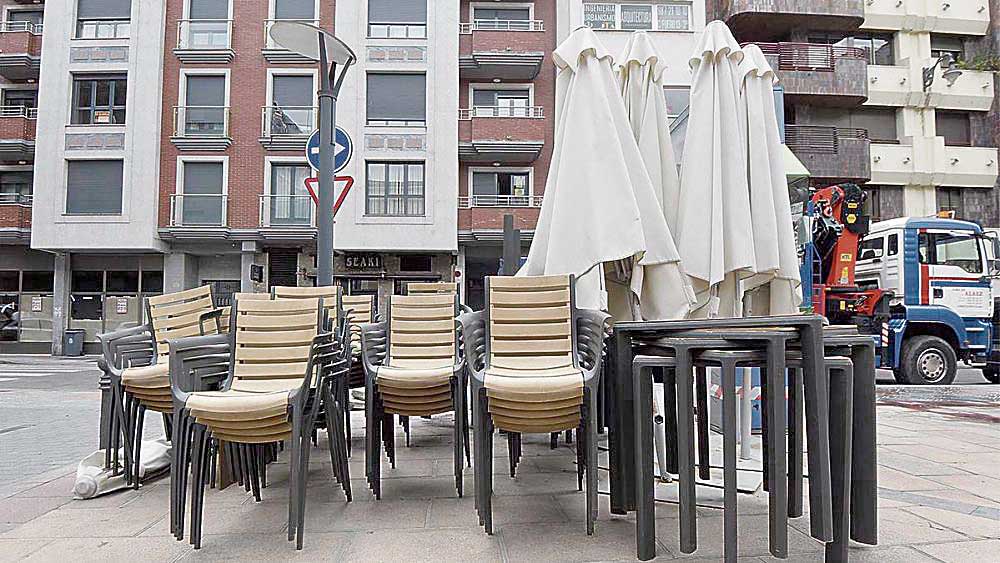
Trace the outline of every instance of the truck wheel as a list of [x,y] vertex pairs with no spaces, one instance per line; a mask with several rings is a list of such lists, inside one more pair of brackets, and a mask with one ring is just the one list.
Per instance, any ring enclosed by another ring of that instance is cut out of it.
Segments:
[[902,354],[902,367],[903,377],[908,384],[917,385],[951,385],[957,374],[957,357],[948,342],[936,336],[922,335],[907,340],[903,347]]
[[1000,371],[995,367],[986,367],[982,369],[982,373],[985,379],[991,383],[995,384],[1000,383]]

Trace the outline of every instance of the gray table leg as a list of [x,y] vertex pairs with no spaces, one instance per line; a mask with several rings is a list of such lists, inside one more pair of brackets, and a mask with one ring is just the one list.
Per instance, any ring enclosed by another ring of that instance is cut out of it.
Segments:
[[682,553],[693,553],[697,548],[696,495],[694,428],[692,393],[693,387],[690,349],[683,346],[676,348],[676,370],[675,374],[677,409],[677,446],[679,481],[679,511],[680,549]]
[[810,483],[809,491],[810,511],[810,529],[812,537],[823,542],[828,542],[833,540],[829,430],[829,406],[827,373],[824,367],[824,352],[821,328],[811,325],[802,328],[802,344],[806,426],[806,436],[809,450],[808,463]]
[[784,342],[771,341],[768,345],[767,394],[767,414],[768,430],[767,434],[768,456],[765,462],[769,468],[771,487],[769,491],[769,544],[771,554],[779,558],[786,558],[788,554],[788,546],[787,481],[782,478],[786,473],[786,455],[784,438],[786,434],[785,377],[785,351]]
[[788,516],[792,518],[802,517],[803,512],[803,452],[804,444],[802,427],[803,421],[803,392],[802,371],[796,368],[789,370],[788,400],[788,415],[789,419],[788,438]]
[[825,545],[825,562],[830,563],[846,563],[848,559],[849,532],[851,519],[852,433],[853,404],[852,375],[849,367],[831,369],[831,407],[830,412],[832,476],[833,515],[834,541]]
[[737,400],[735,388],[736,384],[736,369],[734,364],[724,363],[721,368],[722,372],[723,401],[722,410],[724,457],[724,558],[726,563],[736,563],[738,555],[737,522],[737,456],[736,433],[738,432],[736,414]]
[[630,336],[616,327],[613,332],[612,358],[614,369],[611,373],[614,382],[609,387],[613,392],[610,399],[612,409],[608,439],[610,471],[610,513],[622,515],[627,513],[629,509],[634,510],[635,488],[629,485],[635,473],[632,437],[629,430],[632,426],[628,416],[631,411],[632,397],[632,359]]
[[877,500],[878,496],[877,473],[875,372],[874,348],[869,346],[854,346],[852,354],[852,360],[854,364],[853,391],[854,410],[853,423],[853,445],[851,499],[852,514],[851,527],[851,538],[861,543],[876,545],[878,540],[877,527]]
[[708,400],[707,370],[703,367],[695,367],[697,414],[698,444],[698,473],[700,478],[706,481],[710,479],[709,415]]
[[652,393],[652,383],[650,368],[638,367],[634,369],[633,394],[635,408],[633,412],[633,427],[636,440],[635,459],[636,499],[636,526],[637,558],[644,561],[655,557],[655,516],[653,470]]

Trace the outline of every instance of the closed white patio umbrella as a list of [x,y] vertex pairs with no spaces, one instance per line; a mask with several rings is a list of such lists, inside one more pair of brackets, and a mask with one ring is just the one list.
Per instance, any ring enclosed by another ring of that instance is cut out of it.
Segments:
[[[679,257],[634,136],[614,74],[610,55],[590,28],[581,28],[573,32],[552,54],[559,71],[556,84],[557,114],[554,147],[540,215],[528,258],[518,275],[573,274],[578,276],[576,297],[579,307],[608,309],[618,320],[634,318],[638,312],[645,319],[683,318],[693,298],[678,264]],[[628,284],[625,298],[609,305],[604,276],[605,266],[625,259],[629,269],[623,277]]]
[[689,63],[693,71],[691,97],[681,170],[680,191],[677,201],[665,203],[677,207],[676,243],[686,272],[690,277],[697,296],[697,305],[691,317],[740,316],[740,281],[756,274],[748,179],[746,113],[740,111],[740,64],[745,56],[729,30],[722,22],[714,21],[707,25]]

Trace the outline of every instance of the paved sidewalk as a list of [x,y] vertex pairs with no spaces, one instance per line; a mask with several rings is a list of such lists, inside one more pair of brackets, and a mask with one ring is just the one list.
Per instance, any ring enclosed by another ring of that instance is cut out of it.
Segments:
[[[573,450],[565,444],[551,451],[544,436],[525,437],[525,457],[514,480],[506,475],[506,447],[498,438],[495,464],[495,534],[489,537],[477,525],[472,497],[456,499],[451,472],[450,419],[446,416],[414,421],[411,448],[398,441],[398,467],[385,470],[383,501],[373,501],[363,478],[363,445],[360,413],[356,413],[352,474],[355,502],[347,504],[331,479],[326,449],[322,446],[312,455],[305,549],[298,553],[284,537],[287,510],[286,467],[281,460],[272,466],[262,502],[257,504],[242,489],[210,490],[206,496],[204,548],[197,552],[168,535],[167,479],[89,501],[71,500],[72,466],[47,472],[0,495],[0,561],[153,561],[242,559],[246,560],[457,561],[601,561],[634,559],[634,517],[609,516],[605,496],[595,536],[585,535],[583,493],[577,492]],[[993,561],[1000,549],[1000,423],[996,405],[935,407],[931,412],[918,407],[879,406],[880,546],[851,548],[852,561],[920,562],[933,561]],[[769,561],[766,539],[766,496],[740,495],[740,561]],[[721,557],[722,512],[708,507],[719,501],[719,491],[699,487],[699,550],[686,561],[718,561]],[[657,505],[658,561],[678,558],[676,507],[665,503]],[[795,519],[789,535],[790,561],[822,561],[822,546],[808,537],[808,519]],[[660,484],[656,497],[671,498],[673,485]],[[471,473],[466,471],[467,491],[472,491]],[[83,416],[78,424],[93,424],[93,420]]]

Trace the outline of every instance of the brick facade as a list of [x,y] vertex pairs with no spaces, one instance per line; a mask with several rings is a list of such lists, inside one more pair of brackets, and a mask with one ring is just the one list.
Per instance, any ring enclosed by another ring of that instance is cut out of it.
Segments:
[[30,229],[32,210],[30,205],[15,203],[0,203],[0,229]]
[[0,117],[0,139],[7,140],[16,140],[35,141],[36,120],[21,116],[15,117]]
[[10,31],[0,33],[0,53],[7,55],[29,55],[35,57],[41,56],[42,35],[24,31]]

